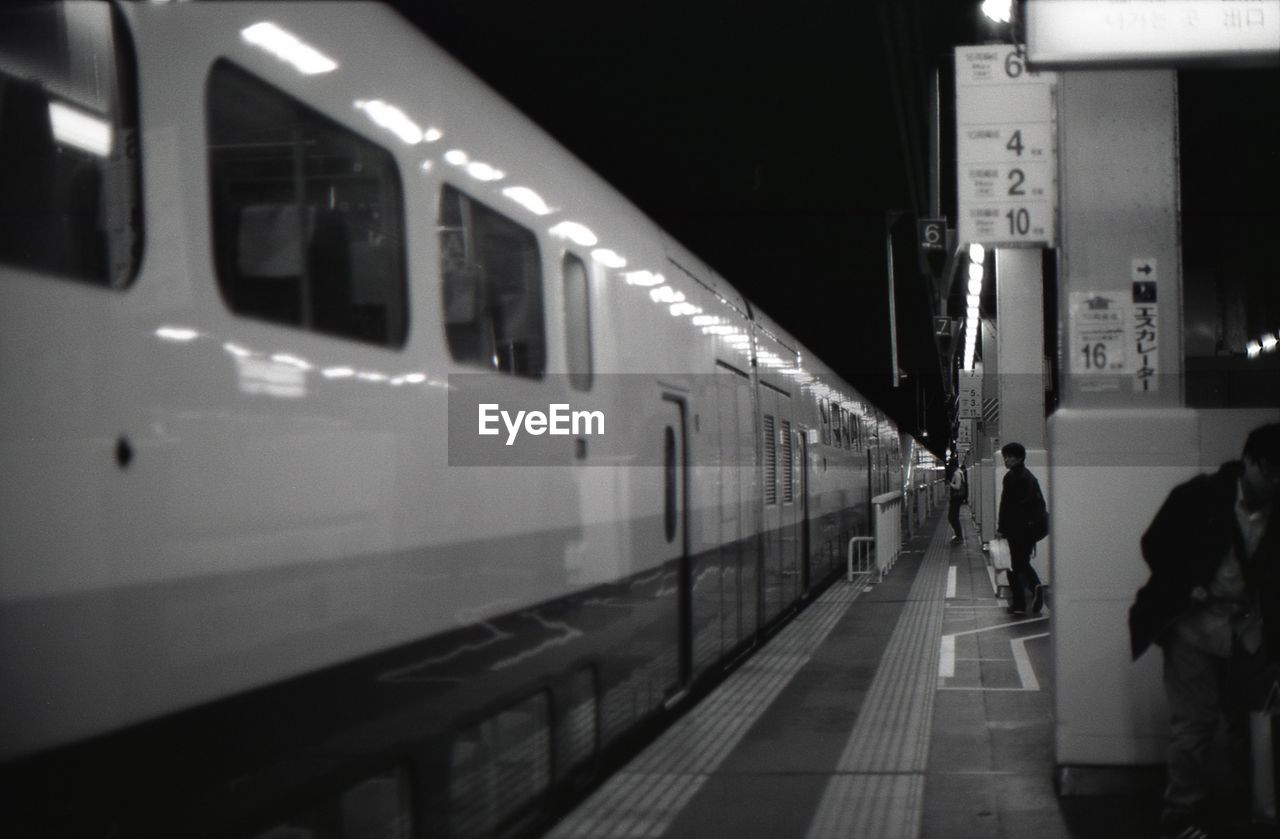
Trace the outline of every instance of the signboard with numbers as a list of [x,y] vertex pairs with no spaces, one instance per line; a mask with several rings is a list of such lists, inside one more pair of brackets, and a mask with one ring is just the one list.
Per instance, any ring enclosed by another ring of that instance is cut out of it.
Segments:
[[1277,65],[1280,61],[1280,0],[1127,0],[1123,2],[1092,0],[1028,0],[1024,9],[1029,60],[1038,66],[1069,68],[1140,66],[1178,67],[1203,65],[1209,61],[1226,66]]
[[1126,352],[1129,313],[1127,302],[1120,292],[1100,291],[1096,292],[1070,292],[1071,353],[1070,372],[1077,375],[1120,375],[1126,372]]
[[961,371],[958,375],[958,416],[961,420],[981,418],[982,374],[975,371]]
[[1023,245],[1053,247],[1056,243],[1056,171],[1054,74],[1028,72],[1021,47],[1011,45],[956,47],[957,168],[959,208],[958,230],[960,242],[999,246]]
[[934,250],[941,251],[946,249],[946,228],[945,219],[921,219],[918,221],[919,235],[918,246],[923,250]]

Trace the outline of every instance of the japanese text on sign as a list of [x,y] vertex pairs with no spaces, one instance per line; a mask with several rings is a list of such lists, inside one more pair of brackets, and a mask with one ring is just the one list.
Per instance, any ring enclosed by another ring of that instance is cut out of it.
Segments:
[[1115,375],[1124,373],[1127,326],[1127,304],[1118,292],[1072,292],[1070,296],[1071,331],[1071,373],[1079,375]]
[[1123,2],[1092,0],[1027,0],[1025,11],[1028,57],[1033,64],[1056,67],[1177,66],[1214,59],[1226,64],[1275,64],[1280,56],[1280,0],[1127,0]]
[[958,382],[958,415],[960,419],[977,419],[981,417],[981,402],[982,378],[980,373],[972,371],[960,371]]
[[1158,334],[1158,305],[1153,301],[1149,303],[1134,302],[1132,321],[1136,365],[1135,376],[1135,386],[1137,390],[1148,392],[1158,390],[1159,349]]
[[1056,239],[1056,179],[1054,74],[1028,72],[1020,47],[1007,45],[956,47],[957,169],[959,206],[958,233],[961,241],[1005,246],[1018,244],[1054,246]]

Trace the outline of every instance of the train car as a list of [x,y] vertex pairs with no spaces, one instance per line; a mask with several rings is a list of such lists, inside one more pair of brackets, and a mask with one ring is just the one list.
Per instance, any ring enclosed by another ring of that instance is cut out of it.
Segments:
[[840,572],[843,541],[868,531],[867,500],[891,483],[898,435],[854,389],[600,179],[386,6],[365,3],[55,3],[5,9],[0,27],[0,795],[6,836],[476,837],[527,833],[750,648]]

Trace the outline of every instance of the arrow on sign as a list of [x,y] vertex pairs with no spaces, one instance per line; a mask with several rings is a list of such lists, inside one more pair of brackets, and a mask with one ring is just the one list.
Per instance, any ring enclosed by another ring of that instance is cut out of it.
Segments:
[[1135,268],[1135,270],[1141,273],[1148,275],[1152,274],[1153,268],[1148,264],[1144,263],[1144,264],[1140,266]]

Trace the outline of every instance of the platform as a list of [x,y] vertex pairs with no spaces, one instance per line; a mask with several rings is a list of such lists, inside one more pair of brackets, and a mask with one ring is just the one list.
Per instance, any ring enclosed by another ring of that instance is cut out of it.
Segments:
[[[546,834],[555,839],[655,838],[814,839],[942,839],[1033,836],[1037,839],[1132,839],[1155,836],[1160,792],[1148,782],[1123,795],[1060,798],[1055,792],[1052,711],[1052,599],[1039,617],[1016,618],[1007,613],[971,522],[966,520],[967,543],[953,546],[945,516],[934,515],[881,582],[862,574],[854,582],[838,581],[736,671]],[[1246,830],[1239,839],[1265,834]]]

